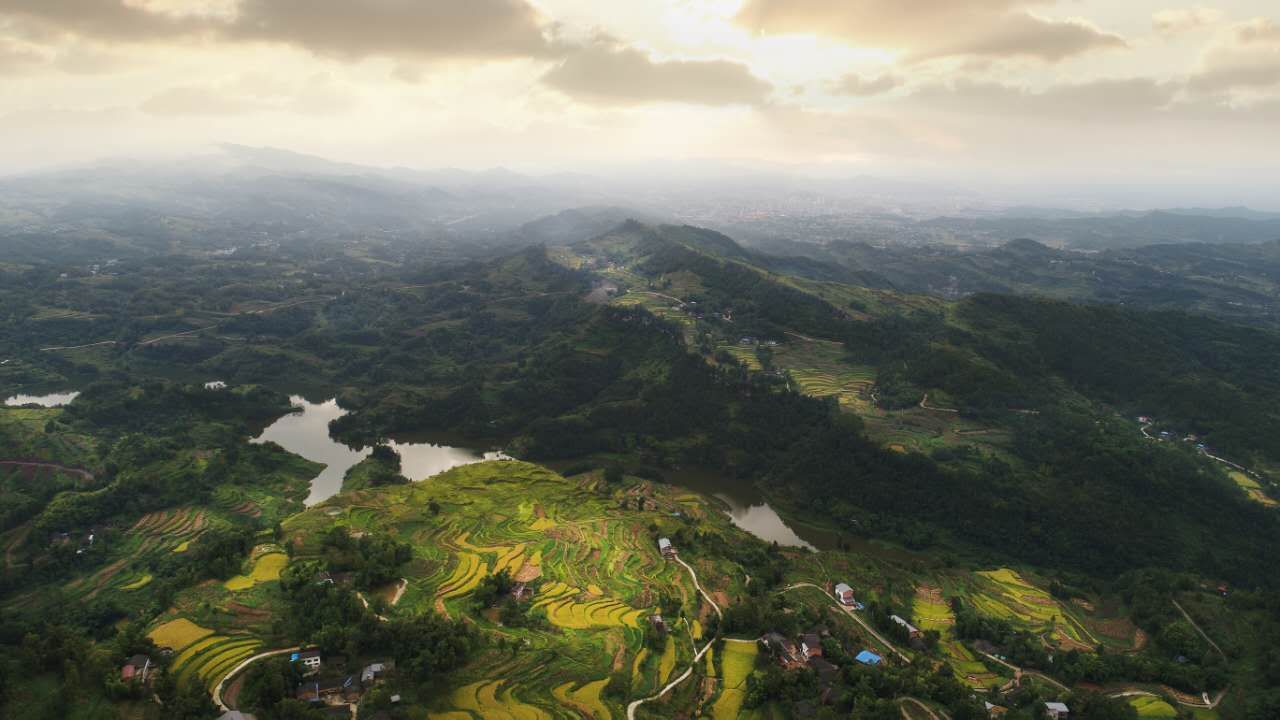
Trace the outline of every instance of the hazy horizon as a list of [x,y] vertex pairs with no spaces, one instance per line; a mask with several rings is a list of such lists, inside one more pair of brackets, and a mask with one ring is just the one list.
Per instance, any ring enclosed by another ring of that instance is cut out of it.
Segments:
[[923,3],[908,10],[888,0],[657,0],[626,4],[565,0],[67,0],[0,0],[1,175],[128,157],[187,154],[222,142],[281,148],[344,162],[385,167],[483,169],[501,167],[524,173],[603,172],[687,164],[741,167],[824,178],[872,177],[937,184],[1033,203],[1084,193],[1109,206],[1242,205],[1277,210],[1280,114],[1280,10],[1263,0],[1232,0],[1201,6],[1154,1],[973,0]]

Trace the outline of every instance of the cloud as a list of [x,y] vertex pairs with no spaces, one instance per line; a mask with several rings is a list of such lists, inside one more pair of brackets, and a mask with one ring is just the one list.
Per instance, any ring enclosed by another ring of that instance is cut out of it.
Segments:
[[1102,31],[1083,20],[1056,20],[1043,18],[1026,11],[1031,6],[1051,4],[1052,0],[920,0],[908,4],[897,0],[846,0],[837,3],[826,0],[746,0],[735,22],[753,31],[774,34],[815,34],[839,38],[863,46],[902,50],[915,60],[951,56],[1032,57],[1052,62],[1094,49],[1123,47],[1125,43],[1122,37]]
[[0,0],[0,15],[25,20],[40,22],[63,31],[104,40],[119,41],[138,41],[179,37],[208,30],[208,22],[205,18],[153,11],[121,0]]
[[1031,117],[1074,122],[1108,122],[1120,119],[1147,116],[1170,107],[1175,101],[1182,85],[1175,83],[1163,83],[1145,78],[1099,80],[1085,83],[1055,85],[1039,90],[999,83],[979,82],[959,82],[948,85],[937,84],[920,87],[905,99],[908,104],[936,111],[978,116]]
[[1202,92],[1224,92],[1232,90],[1267,88],[1280,85],[1280,27],[1267,18],[1257,18],[1234,26],[1219,35],[1203,56],[1200,67],[1191,78],[1191,87]]
[[0,0],[0,15],[38,22],[62,31],[97,40],[125,42],[172,41],[195,35],[238,41],[257,41],[290,44],[322,55],[351,59],[379,56],[426,58],[496,58],[545,56],[553,51],[544,19],[528,0],[240,0],[233,13],[210,11],[205,3],[172,3],[143,5],[133,0]]
[[1159,11],[1152,16],[1153,28],[1158,32],[1165,35],[1175,35],[1215,25],[1223,19],[1223,13],[1216,9],[1200,7],[1188,9],[1170,9]]
[[831,91],[837,94],[859,97],[866,97],[886,93],[902,85],[902,78],[889,74],[885,74],[872,78],[855,73],[849,73],[832,83],[830,87]]
[[724,60],[661,60],[652,58],[643,51],[604,39],[573,51],[559,64],[546,73],[542,79],[545,84],[577,99],[600,105],[634,105],[665,102],[711,105],[758,105],[764,101],[773,88],[769,83],[753,75],[747,66]]
[[242,0],[236,19],[225,32],[231,38],[289,43],[325,55],[356,59],[370,56],[496,58],[546,56],[553,48],[544,34],[544,22],[539,12],[525,0],[292,0]]
[[997,58],[1028,57],[1054,62],[1093,50],[1124,48],[1127,44],[1122,37],[1103,31],[1083,20],[1049,20],[1027,13],[1016,12],[1002,16],[988,26],[976,28],[970,33],[960,32],[954,34],[955,40],[941,39],[934,47],[922,49],[914,54],[921,59],[962,55]]

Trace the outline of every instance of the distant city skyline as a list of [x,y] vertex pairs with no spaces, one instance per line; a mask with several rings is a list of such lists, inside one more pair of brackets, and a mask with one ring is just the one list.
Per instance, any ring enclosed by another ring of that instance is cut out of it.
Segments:
[[1276,187],[1280,155],[1280,7],[1263,0],[1231,0],[1200,7],[1159,1],[1049,0],[849,0],[837,3],[820,0],[432,0],[0,0],[0,170],[6,173],[125,155],[180,152],[222,142],[281,147],[351,162],[417,167],[507,168],[549,173],[653,162],[709,161],[764,164],[831,176],[864,174],[969,185],[1175,187],[1180,200],[1219,202]]

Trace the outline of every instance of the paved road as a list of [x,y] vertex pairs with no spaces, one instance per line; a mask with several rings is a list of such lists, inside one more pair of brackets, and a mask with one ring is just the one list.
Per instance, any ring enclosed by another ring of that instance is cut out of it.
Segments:
[[227,682],[255,662],[265,658],[298,651],[300,647],[296,647],[274,650],[255,655],[243,661],[228,673],[215,687],[212,693],[213,701],[220,711],[226,712],[231,709],[224,704],[222,696],[223,690]]
[[803,587],[813,588],[818,590],[831,600],[832,604],[844,612],[878,641],[905,662],[910,663],[912,659],[896,647],[868,624],[852,609],[839,603],[834,597],[830,596],[824,588],[812,583],[796,583],[785,588],[780,592],[786,592]]
[[[682,674],[670,682],[657,693],[648,697],[636,700],[630,703],[627,708],[627,720],[635,720],[636,712],[640,706],[663,696],[690,676],[695,666],[699,663],[717,638],[710,638],[701,650],[697,651],[691,664]],[[693,568],[677,556],[674,560],[687,569],[697,590],[713,609],[719,618],[722,618],[722,613],[720,608],[702,587]]]

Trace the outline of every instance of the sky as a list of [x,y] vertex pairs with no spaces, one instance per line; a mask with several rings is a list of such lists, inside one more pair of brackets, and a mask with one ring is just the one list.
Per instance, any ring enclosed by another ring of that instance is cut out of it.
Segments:
[[973,186],[1072,183],[1246,187],[1280,183],[1280,8],[1276,0],[1219,0],[1203,6],[1156,0],[391,0],[0,0],[0,174],[130,155],[182,152],[221,142],[285,148],[351,162],[416,167],[507,168],[546,173],[687,161],[753,163],[825,174],[944,180]]

